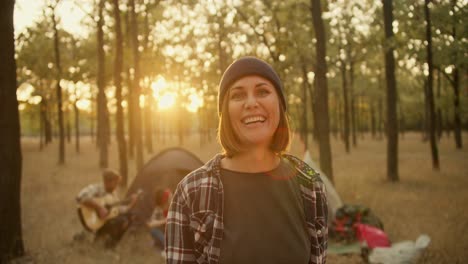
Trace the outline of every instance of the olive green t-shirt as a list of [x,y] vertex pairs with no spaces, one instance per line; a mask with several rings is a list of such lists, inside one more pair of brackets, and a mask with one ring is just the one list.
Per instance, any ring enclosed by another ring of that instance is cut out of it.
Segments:
[[268,264],[283,263],[287,264],[294,263],[308,263],[310,255],[310,241],[307,232],[302,199],[300,195],[299,187],[294,178],[295,168],[283,159],[279,166],[272,171],[260,173],[244,173],[221,169],[221,179],[224,191],[224,230],[221,245],[220,264],[226,264],[235,263],[239,264],[244,263]]

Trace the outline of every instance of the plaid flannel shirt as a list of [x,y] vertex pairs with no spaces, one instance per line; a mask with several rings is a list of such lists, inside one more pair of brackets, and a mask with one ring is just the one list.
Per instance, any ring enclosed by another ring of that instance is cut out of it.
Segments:
[[100,197],[107,195],[107,193],[103,184],[101,183],[94,183],[96,184],[91,184],[82,189],[79,193],[76,198],[77,202],[82,202],[83,200]]
[[[220,247],[223,236],[223,213],[224,193],[222,183],[220,179],[220,162],[223,156],[219,154],[203,166],[187,175],[178,185],[173,197],[168,214],[166,228],[166,263],[170,264],[197,263],[218,263],[220,258]],[[327,220],[328,212],[325,188],[318,173],[301,160],[291,155],[282,156],[293,165],[297,171],[295,178],[298,181],[303,202],[307,228],[311,243],[309,264],[326,264],[326,254],[328,234]]]

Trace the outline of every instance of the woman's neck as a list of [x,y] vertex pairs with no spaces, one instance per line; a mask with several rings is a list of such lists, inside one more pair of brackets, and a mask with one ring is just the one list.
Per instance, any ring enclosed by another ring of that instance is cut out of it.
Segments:
[[269,171],[274,169],[279,165],[280,159],[275,153],[268,149],[257,149],[255,150],[249,150],[249,151],[237,154],[235,156],[221,160],[221,164],[222,168],[223,168],[235,171],[252,173]]

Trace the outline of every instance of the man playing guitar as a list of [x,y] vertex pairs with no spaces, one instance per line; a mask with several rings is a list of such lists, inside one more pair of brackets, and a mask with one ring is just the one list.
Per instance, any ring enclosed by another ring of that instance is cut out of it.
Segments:
[[95,240],[104,239],[105,247],[112,248],[116,246],[131,223],[131,215],[126,212],[135,205],[139,194],[134,194],[127,200],[121,201],[115,192],[121,180],[121,176],[116,172],[107,168],[102,173],[103,183],[91,184],[81,190],[76,198],[78,205],[78,213],[81,221],[86,229],[95,233]]

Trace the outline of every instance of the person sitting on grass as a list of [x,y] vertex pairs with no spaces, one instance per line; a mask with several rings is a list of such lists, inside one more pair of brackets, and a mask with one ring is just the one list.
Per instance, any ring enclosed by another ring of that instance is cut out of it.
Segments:
[[171,189],[158,188],[155,192],[154,196],[155,206],[154,210],[148,222],[146,223],[149,229],[154,242],[154,245],[158,247],[163,250],[165,244],[164,240],[166,220],[167,215],[172,195]]
[[104,241],[105,248],[114,248],[121,239],[131,222],[131,215],[127,213],[129,209],[133,207],[137,200],[137,194],[132,195],[129,199],[124,201],[120,200],[116,193],[116,190],[121,180],[121,176],[116,172],[110,169],[105,169],[102,173],[102,183],[91,184],[82,189],[79,193],[76,198],[78,205],[78,214],[85,229],[95,234],[95,241]]

